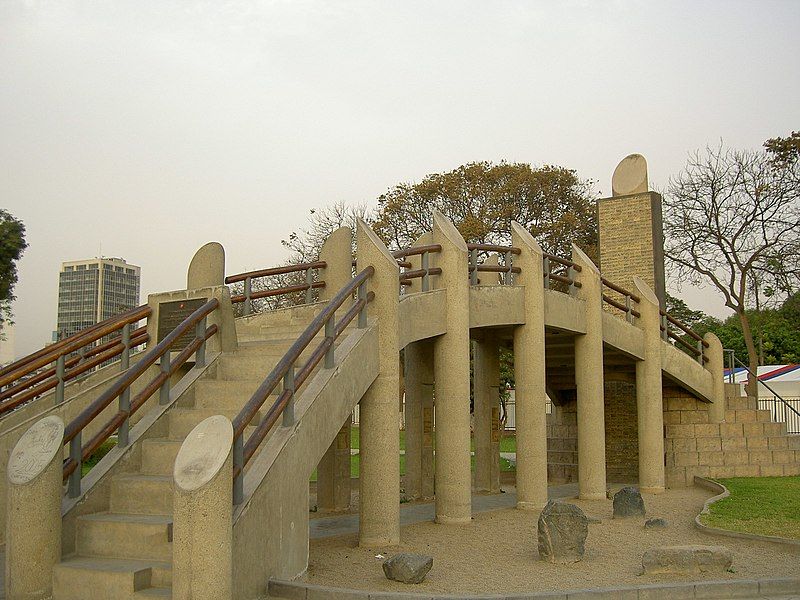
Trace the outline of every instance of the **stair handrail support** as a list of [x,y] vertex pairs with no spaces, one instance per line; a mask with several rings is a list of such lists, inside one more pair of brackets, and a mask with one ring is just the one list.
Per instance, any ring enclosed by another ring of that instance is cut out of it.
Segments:
[[725,352],[729,352],[732,358],[734,363],[738,364],[747,371],[748,374],[756,379],[758,384],[762,385],[774,395],[774,397],[781,401],[783,405],[799,418],[800,418],[800,412],[796,409],[786,400],[781,396],[768,384],[764,381],[758,378],[757,374],[753,373],[751,369],[744,363],[737,358],[736,357],[732,350],[726,349]]

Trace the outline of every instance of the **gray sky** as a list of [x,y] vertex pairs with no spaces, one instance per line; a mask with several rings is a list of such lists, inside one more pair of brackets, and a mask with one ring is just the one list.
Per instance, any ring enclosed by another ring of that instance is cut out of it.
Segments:
[[[340,200],[372,203],[387,187],[476,160],[504,160],[569,166],[607,195],[614,166],[627,154],[638,151],[648,158],[651,183],[658,189],[684,164],[687,152],[723,138],[731,146],[756,148],[766,139],[800,128],[798,49],[800,2],[374,2],[268,1],[138,2],[0,1],[0,205],[25,222],[30,246],[22,259],[15,306],[18,355],[41,347],[55,327],[59,262],[103,255],[119,256],[142,267],[142,293],[182,288],[190,257],[202,244],[215,239],[226,247],[228,272],[273,266],[287,257],[279,241],[305,223],[309,209]],[[682,296],[694,307],[725,315],[717,296],[684,289]]]

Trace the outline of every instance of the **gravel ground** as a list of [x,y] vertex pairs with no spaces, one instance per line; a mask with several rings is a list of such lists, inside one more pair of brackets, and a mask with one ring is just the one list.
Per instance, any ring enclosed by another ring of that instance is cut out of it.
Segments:
[[[411,592],[489,594],[577,589],[621,585],[639,585],[668,582],[791,576],[800,576],[800,551],[773,544],[709,536],[695,529],[692,522],[711,493],[698,488],[670,490],[661,495],[645,497],[647,516],[667,518],[669,528],[644,530],[642,518],[613,520],[611,500],[595,501],[569,500],[582,508],[587,515],[601,519],[602,523],[590,524],[584,561],[569,565],[553,565],[538,560],[536,527],[538,514],[506,509],[476,514],[470,525],[439,525],[431,522],[419,523],[402,527],[400,547],[358,548],[356,534],[311,540],[309,568],[304,580],[313,584],[362,589]],[[653,547],[686,544],[724,545],[734,553],[733,572],[703,576],[640,576],[643,551]],[[434,556],[434,566],[423,584],[412,586],[386,580],[377,553],[387,557],[399,552],[415,552]]]

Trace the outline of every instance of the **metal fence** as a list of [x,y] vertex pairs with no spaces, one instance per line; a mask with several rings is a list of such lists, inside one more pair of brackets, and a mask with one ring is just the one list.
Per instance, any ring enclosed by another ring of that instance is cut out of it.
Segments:
[[[783,399],[785,403],[779,398],[773,397],[759,397],[758,402],[758,408],[764,410],[770,410],[773,422],[780,422],[785,423],[789,434],[800,434],[800,417],[797,413],[800,412],[800,397],[787,397]],[[787,404],[797,411],[796,413],[786,406]]]

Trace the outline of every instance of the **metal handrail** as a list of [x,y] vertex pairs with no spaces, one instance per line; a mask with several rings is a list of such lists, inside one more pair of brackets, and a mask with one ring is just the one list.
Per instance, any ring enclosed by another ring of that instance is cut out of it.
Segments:
[[601,294],[603,301],[608,304],[622,311],[626,314],[626,319],[629,323],[633,323],[633,318],[641,318],[641,313],[637,310],[633,308],[632,303],[640,304],[641,300],[640,297],[618,285],[601,276],[601,281],[602,285],[622,295],[625,300],[624,304],[605,294]]
[[800,418],[800,413],[771,387],[765,382],[759,379],[758,375],[754,373],[749,367],[738,359],[732,349],[725,349],[724,352],[729,352],[734,362],[737,363],[747,371],[751,376],[755,377],[758,384],[762,385],[772,393],[777,398],[791,411]]
[[[396,259],[399,267],[407,270],[399,272],[399,278],[400,288],[412,285],[411,279],[418,278],[422,278],[421,287],[423,292],[430,291],[430,275],[442,275],[442,269],[438,267],[429,267],[430,261],[429,255],[432,253],[438,253],[442,251],[442,246],[439,244],[426,244],[407,248],[392,252],[392,256]],[[413,264],[409,261],[403,259],[412,256],[421,256],[421,268],[412,270]]]
[[[478,278],[478,272],[487,272],[504,273],[502,283],[506,285],[513,285],[514,281],[513,275],[521,272],[521,268],[513,266],[513,256],[521,254],[521,249],[517,247],[493,244],[475,243],[467,243],[468,253],[468,271],[471,285],[478,285],[480,282]],[[504,265],[478,265],[478,252],[494,252],[503,254],[504,258]]]
[[[234,440],[233,456],[234,504],[240,504],[243,500],[243,476],[245,467],[279,417],[283,416],[283,424],[290,427],[294,422],[294,397],[296,389],[308,378],[315,367],[324,359],[326,368],[334,367],[334,341],[357,315],[359,328],[367,327],[365,306],[375,296],[366,292],[366,282],[375,272],[374,267],[370,266],[360,272],[337,293],[311,322],[265,379],[233,420]],[[246,428],[282,380],[283,390],[249,437],[245,445],[243,437]],[[295,364],[314,338],[324,327],[326,335],[300,370],[295,374]],[[337,324],[335,318],[335,312],[357,289],[357,300]]]
[[[575,274],[583,271],[581,266],[569,260],[547,253],[543,253],[543,268],[544,288],[551,289],[551,281],[567,284],[568,288],[567,292],[572,296],[577,288],[582,288],[582,283],[578,281]],[[551,272],[553,263],[566,267],[566,274],[559,274]]]
[[[161,390],[160,402],[165,405],[169,399],[170,378],[194,353],[196,357],[196,366],[205,365],[205,341],[218,332],[217,325],[205,326],[208,315],[219,307],[219,300],[212,298],[199,307],[153,348],[147,351],[143,357],[116,380],[112,385],[80,413],[64,429],[63,445],[69,444],[69,458],[65,459],[63,467],[63,478],[68,481],[68,496],[74,498],[81,494],[81,465],[114,431],[118,430],[118,446],[125,447],[129,442],[129,419],[149,398],[157,390]],[[119,410],[84,447],[81,441],[82,431],[117,398],[119,398]],[[131,401],[129,387],[160,358],[162,371]],[[192,328],[195,328],[195,338],[174,360],[170,360],[171,347]]]
[[[325,281],[314,281],[313,270],[327,268],[327,262],[322,260],[310,262],[245,272],[226,277],[224,281],[228,284],[243,282],[243,294],[232,295],[231,300],[233,304],[244,303],[243,315],[247,316],[252,313],[252,300],[278,296],[305,291],[305,303],[312,303],[312,290],[325,287]],[[281,287],[270,290],[252,292],[252,283],[253,279],[292,273],[305,271],[305,283]]]
[[441,252],[442,248],[441,244],[426,244],[428,245],[413,246],[408,248],[395,251],[391,253],[394,258],[398,259],[410,256],[419,255],[430,252],[436,253]]
[[309,270],[314,269],[326,268],[327,264],[326,261],[314,261],[312,262],[295,264],[246,272],[229,276],[225,278],[225,283],[228,284],[244,281],[249,278],[252,279]]

